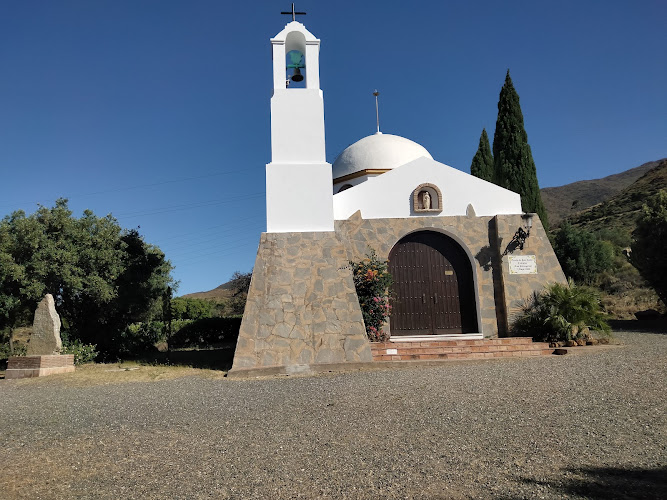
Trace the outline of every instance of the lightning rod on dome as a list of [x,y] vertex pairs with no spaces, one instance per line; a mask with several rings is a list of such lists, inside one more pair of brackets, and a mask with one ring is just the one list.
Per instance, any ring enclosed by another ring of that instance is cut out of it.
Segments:
[[373,93],[375,97],[376,111],[376,119],[377,129],[376,134],[381,134],[380,130],[379,119],[379,114],[378,99],[379,93],[377,89],[375,89]]

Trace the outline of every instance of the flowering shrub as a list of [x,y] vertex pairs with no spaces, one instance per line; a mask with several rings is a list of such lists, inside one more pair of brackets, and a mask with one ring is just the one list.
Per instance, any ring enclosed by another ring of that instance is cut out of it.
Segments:
[[74,341],[62,347],[60,354],[74,354],[74,361],[75,365],[93,362],[97,356],[96,345],[92,344],[82,344],[77,338]]
[[70,354],[74,355],[74,361],[75,365],[93,362],[97,356],[96,345],[92,344],[84,344],[78,339],[71,339],[67,331],[61,332],[62,346],[60,350],[60,354]]
[[365,325],[367,334],[370,340],[374,342],[386,341],[389,335],[383,331],[382,327],[389,317],[391,312],[389,289],[393,281],[388,271],[387,262],[379,259],[372,249],[365,259],[360,262],[349,262],[352,269],[354,282]]

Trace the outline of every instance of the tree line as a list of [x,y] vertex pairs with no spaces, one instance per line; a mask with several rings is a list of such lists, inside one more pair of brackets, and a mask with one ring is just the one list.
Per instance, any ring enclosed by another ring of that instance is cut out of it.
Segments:
[[[111,214],[100,218],[87,209],[81,217],[74,217],[66,199],[58,199],[53,207],[39,206],[35,213],[28,215],[23,211],[16,211],[0,220],[0,334],[9,335],[16,326],[30,325],[37,303],[48,293],[54,297],[65,337],[73,341],[96,345],[103,358],[113,358],[137,343],[132,334],[143,331],[139,325],[171,318],[179,320],[208,318],[216,315],[216,305],[204,300],[171,298],[172,291],[177,285],[172,275],[173,265],[157,246],[147,243],[137,229],[123,229]],[[233,284],[233,299],[226,309],[233,314],[242,314],[249,275],[235,273]]]

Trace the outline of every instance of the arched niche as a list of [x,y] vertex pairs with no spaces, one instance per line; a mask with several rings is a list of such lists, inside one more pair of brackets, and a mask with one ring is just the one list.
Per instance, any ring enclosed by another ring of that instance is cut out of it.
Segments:
[[429,183],[423,183],[416,187],[412,194],[413,208],[413,212],[440,213],[443,209],[443,199],[441,190],[436,185]]
[[[287,88],[306,88],[306,39],[304,34],[299,31],[293,31],[288,33],[285,42],[285,75],[287,84]],[[301,81],[294,81],[292,78],[297,70],[293,67],[300,59],[300,65],[298,71],[304,79]]]

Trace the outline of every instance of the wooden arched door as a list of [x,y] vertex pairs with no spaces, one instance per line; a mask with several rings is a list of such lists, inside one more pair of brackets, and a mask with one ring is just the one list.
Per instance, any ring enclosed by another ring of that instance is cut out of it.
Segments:
[[423,231],[407,235],[395,245],[389,256],[389,270],[392,275],[394,283],[392,289],[394,299],[392,314],[390,318],[391,335],[413,335],[458,334],[476,332],[477,328],[475,293],[471,264],[466,253],[452,238],[440,233],[429,231]]

